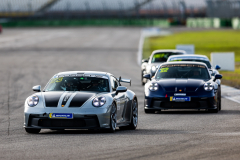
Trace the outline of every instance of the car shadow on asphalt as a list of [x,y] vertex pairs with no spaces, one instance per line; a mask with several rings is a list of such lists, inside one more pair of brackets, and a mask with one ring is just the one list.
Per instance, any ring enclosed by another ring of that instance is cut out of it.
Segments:
[[110,133],[103,130],[95,130],[91,131],[87,130],[72,130],[54,131],[47,130],[45,131],[40,133],[40,135],[67,135],[65,136],[72,135],[70,136],[75,135],[119,135],[117,136],[122,135],[148,135],[165,134],[183,134],[187,132],[188,131],[178,130],[174,130],[158,129],[154,128],[156,129],[147,128],[149,129],[139,128],[141,129],[131,130],[123,130],[117,129],[114,133]]
[[201,111],[195,110],[169,110],[161,111],[157,111],[154,113],[149,113],[146,115],[159,114],[208,114],[212,115],[211,114],[215,115],[220,114],[218,115],[229,114],[233,114],[240,115],[240,110],[229,110],[223,109],[217,113],[210,112],[202,110]]
[[199,110],[166,110],[162,111],[157,111],[154,113],[151,114],[215,114],[204,110],[197,111]]
[[45,131],[39,134],[49,134],[47,135],[54,134],[96,134],[103,133],[107,133],[112,134],[104,130],[95,129],[95,130],[78,129],[67,129],[65,130],[43,130]]

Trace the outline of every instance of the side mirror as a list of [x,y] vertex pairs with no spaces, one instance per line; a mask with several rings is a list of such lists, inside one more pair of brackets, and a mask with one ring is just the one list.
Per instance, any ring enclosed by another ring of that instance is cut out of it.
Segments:
[[220,74],[216,74],[214,80],[215,81],[217,79],[222,79],[222,75]]
[[142,63],[148,63],[148,59],[144,59],[143,58]]
[[151,80],[151,78],[150,74],[146,74],[142,77],[150,80]]
[[37,92],[41,92],[41,86],[40,85],[36,85],[38,86],[34,86],[33,89],[32,87],[33,91]]
[[121,92],[126,92],[127,91],[127,87],[123,86],[118,86],[116,90],[116,95]]
[[221,69],[222,68],[218,65],[216,65],[215,68],[217,70]]

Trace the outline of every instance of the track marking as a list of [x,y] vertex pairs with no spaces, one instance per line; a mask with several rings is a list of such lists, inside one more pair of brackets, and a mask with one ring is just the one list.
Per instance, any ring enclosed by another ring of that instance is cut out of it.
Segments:
[[8,137],[10,134],[10,110],[9,106],[10,100],[10,83],[11,71],[9,71],[8,78],[8,96],[7,101],[8,115]]
[[237,103],[240,103],[240,101],[237,100],[231,97],[226,96],[222,96],[222,98],[226,98],[227,99],[233,101]]

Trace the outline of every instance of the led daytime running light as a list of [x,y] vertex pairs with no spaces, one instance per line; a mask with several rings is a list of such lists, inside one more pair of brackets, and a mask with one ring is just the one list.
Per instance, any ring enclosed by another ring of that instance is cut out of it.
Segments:
[[93,106],[98,107],[99,107],[103,106],[106,102],[106,98],[104,97],[98,97],[94,98],[92,102]]
[[39,101],[39,97],[35,95],[34,95],[30,97],[29,97],[27,101],[28,105],[31,107],[33,107],[37,105]]
[[156,66],[152,66],[151,70],[154,72],[156,71]]
[[209,91],[213,90],[213,86],[212,83],[205,83],[204,86],[204,90]]
[[158,89],[158,84],[156,83],[152,83],[151,85],[150,83],[149,90],[152,91],[157,91]]

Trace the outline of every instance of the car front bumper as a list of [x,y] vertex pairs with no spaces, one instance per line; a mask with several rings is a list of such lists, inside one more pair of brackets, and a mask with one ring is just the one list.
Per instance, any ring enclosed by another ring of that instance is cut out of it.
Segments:
[[216,109],[217,107],[217,102],[214,97],[191,97],[191,101],[187,102],[178,102],[170,101],[170,98],[168,97],[145,97],[144,105],[144,109],[147,110],[159,110],[178,109]]
[[[105,128],[109,128],[110,126],[110,111],[111,105],[107,108],[85,109],[76,110],[72,109],[70,110],[52,109],[48,108],[41,109],[37,109],[31,108],[24,113],[24,128],[47,129],[92,129]],[[50,112],[51,113],[73,113],[73,118],[71,119],[54,118],[54,119],[49,117]]]

